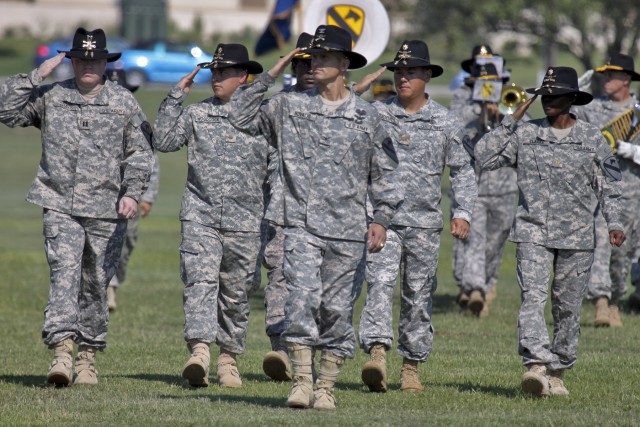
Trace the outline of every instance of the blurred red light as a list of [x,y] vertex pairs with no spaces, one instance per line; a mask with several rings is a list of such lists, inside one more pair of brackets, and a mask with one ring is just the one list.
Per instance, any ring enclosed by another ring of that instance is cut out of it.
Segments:
[[49,55],[50,51],[49,47],[44,45],[42,45],[37,48],[37,55],[41,57],[45,57]]

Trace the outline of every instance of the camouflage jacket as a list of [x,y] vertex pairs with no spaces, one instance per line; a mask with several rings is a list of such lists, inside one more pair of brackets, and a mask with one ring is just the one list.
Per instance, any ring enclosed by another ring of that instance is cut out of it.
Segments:
[[476,158],[483,169],[493,169],[505,166],[516,166],[519,199],[516,217],[511,233],[511,240],[515,242],[528,242],[559,249],[589,250],[594,248],[594,225],[591,201],[594,193],[601,204],[604,217],[610,230],[623,230],[620,219],[620,189],[618,180],[620,176],[616,160],[598,129],[578,119],[568,135],[560,141],[556,139],[546,118],[523,122],[516,122],[512,115],[507,115],[496,129],[482,137],[476,146]]
[[397,166],[397,158],[393,143],[380,123],[379,116],[373,107],[352,93],[347,101],[334,112],[328,114],[323,108],[323,103],[316,89],[303,92],[278,93],[262,104],[263,97],[275,80],[264,72],[247,90],[237,91],[232,98],[231,121],[238,127],[263,134],[276,143],[279,151],[279,174],[282,184],[284,225],[301,227],[314,234],[325,237],[357,241],[365,241],[367,228],[365,206],[367,191],[372,195],[375,222],[387,227],[395,211],[402,201],[402,195],[394,181],[394,172]]
[[[631,97],[626,105],[620,106],[617,105],[607,97],[598,97],[585,106],[572,106],[572,112],[580,119],[588,122],[596,127],[601,128],[615,118],[619,116],[635,104],[639,102],[635,97]],[[640,198],[640,166],[629,159],[617,155],[622,175],[621,187],[623,199],[636,199]],[[632,141],[627,141],[640,146],[640,135]]]
[[397,96],[381,102],[376,102],[372,104],[378,111],[384,127],[395,142],[399,160],[397,178],[404,191],[404,201],[392,219],[394,225],[424,228],[443,228],[443,220],[440,205],[442,192],[441,183],[445,165],[449,167],[451,185],[456,206],[453,213],[453,218],[460,218],[470,222],[473,208],[477,195],[477,189],[474,172],[470,164],[470,158],[461,143],[462,130],[457,127],[455,118],[441,105],[432,99],[415,114],[408,114],[398,101]]
[[151,174],[148,183],[148,187],[142,196],[141,200],[149,203],[154,204],[156,200],[159,190],[160,170],[160,166],[159,159],[156,152],[154,155],[154,161]]
[[180,219],[226,230],[258,232],[264,212],[264,197],[263,188],[267,175],[267,159],[271,149],[263,136],[252,136],[233,127],[228,120],[229,104],[223,104],[216,96],[182,108],[187,93],[174,86],[162,103],[154,124],[154,145],[160,152],[174,152],[187,145],[188,176],[183,196]]
[[450,103],[449,110],[460,123],[466,124],[478,118],[481,111],[480,105],[472,100],[473,88],[465,84],[464,84],[452,93],[452,98]]
[[11,127],[20,126],[35,126],[41,130],[42,155],[36,177],[27,196],[28,201],[45,208],[76,216],[99,218],[118,218],[118,200],[125,195],[139,201],[146,187],[153,162],[153,152],[151,146],[150,125],[131,92],[121,86],[107,80],[96,98],[87,100],[80,95],[74,79],[52,84],[41,85],[42,79],[36,69],[29,74],[19,74],[7,79],[0,88],[0,121]]

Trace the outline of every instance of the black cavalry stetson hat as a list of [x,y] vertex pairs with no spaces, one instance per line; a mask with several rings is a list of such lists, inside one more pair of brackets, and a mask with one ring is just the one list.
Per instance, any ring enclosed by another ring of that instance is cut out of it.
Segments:
[[347,31],[339,27],[330,25],[319,25],[314,35],[311,47],[306,52],[310,54],[314,53],[329,52],[333,51],[338,52],[342,52],[350,61],[349,69],[356,69],[364,67],[367,63],[367,59],[361,54],[352,51],[352,46],[353,42],[351,37]]
[[609,70],[619,71],[623,71],[631,75],[631,80],[636,81],[640,80],[640,74],[636,73],[635,71],[633,58],[631,56],[620,53],[612,53],[607,63],[603,66],[595,69],[596,72],[603,72]]
[[105,32],[101,29],[96,29],[92,31],[89,31],[83,28],[78,28],[75,33],[73,39],[71,51],[57,51],[60,53],[65,53],[67,58],[93,59],[98,60],[105,59],[109,62],[113,62],[120,58],[121,53],[109,53],[106,47],[106,37]]
[[471,69],[476,60],[476,57],[479,56],[492,57],[494,54],[490,46],[485,44],[480,44],[482,45],[477,45],[473,47],[472,51],[471,58],[465,60],[461,62],[461,68],[465,71],[471,73]]
[[314,36],[306,32],[302,32],[299,36],[297,40],[296,47],[302,49],[294,55],[293,59],[310,59],[311,57],[307,51],[312,45],[314,38]]
[[396,68],[423,67],[432,70],[432,77],[440,76],[443,72],[443,68],[441,66],[431,63],[429,53],[428,47],[425,42],[418,40],[404,40],[393,61],[381,64],[383,66],[392,71]]
[[527,93],[539,95],[548,95],[553,96],[574,93],[578,96],[572,105],[584,105],[589,103],[593,99],[592,95],[586,92],[580,91],[578,83],[578,78],[576,70],[570,67],[561,67],[549,67],[546,73],[541,86],[537,88],[532,88],[526,89]]
[[233,67],[247,70],[247,74],[257,74],[262,73],[263,67],[257,62],[249,60],[248,50],[243,44],[227,44],[219,43],[216,49],[211,62],[197,64],[202,68],[207,69],[216,69]]

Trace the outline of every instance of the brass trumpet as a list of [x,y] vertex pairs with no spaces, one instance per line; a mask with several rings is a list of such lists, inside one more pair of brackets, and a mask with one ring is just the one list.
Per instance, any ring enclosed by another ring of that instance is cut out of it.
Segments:
[[504,86],[502,91],[501,98],[499,106],[499,110],[501,114],[505,115],[514,113],[518,106],[525,102],[528,98],[526,93],[523,87],[519,86],[514,83],[509,84]]

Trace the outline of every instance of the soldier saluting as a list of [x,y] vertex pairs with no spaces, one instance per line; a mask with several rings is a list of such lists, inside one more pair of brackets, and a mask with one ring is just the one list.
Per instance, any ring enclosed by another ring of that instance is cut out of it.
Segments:
[[[522,391],[538,396],[569,394],[563,382],[564,372],[576,363],[581,303],[589,278],[594,248],[594,229],[591,201],[593,194],[597,197],[608,225],[610,244],[620,246],[625,238],[620,219],[620,171],[616,159],[598,129],[576,118],[569,112],[572,105],[584,105],[592,101],[592,95],[579,90],[577,75],[574,69],[567,67],[549,67],[541,87],[526,91],[535,95],[519,107],[513,115],[506,116],[498,127],[480,140],[475,149],[476,159],[484,170],[507,166],[516,167],[519,192],[518,207],[510,239],[517,243],[517,275],[522,294],[522,300],[518,319],[519,335],[519,352],[528,370],[522,378]],[[550,344],[544,314],[548,284],[552,268],[555,276],[551,285],[554,338]],[[546,118],[523,122],[519,121],[525,112],[539,94]]]

